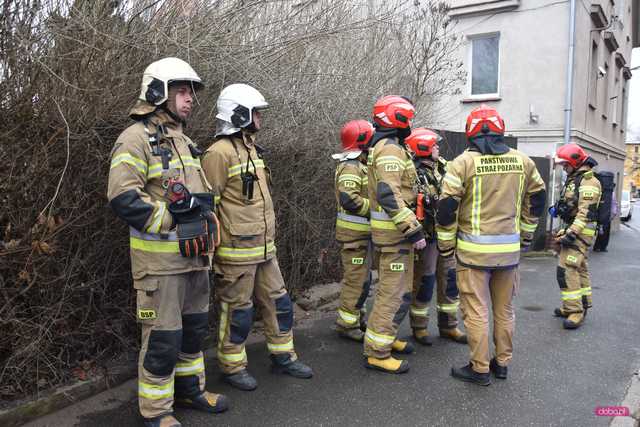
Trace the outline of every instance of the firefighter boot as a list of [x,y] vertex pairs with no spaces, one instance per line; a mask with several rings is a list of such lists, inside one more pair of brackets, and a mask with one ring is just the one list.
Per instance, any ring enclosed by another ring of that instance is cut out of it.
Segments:
[[365,367],[371,369],[379,370],[388,373],[399,374],[407,372],[409,369],[409,365],[408,361],[404,360],[396,359],[390,356],[390,357],[384,359],[380,359],[372,357],[365,358]]
[[362,332],[366,332],[367,324],[366,320],[365,319],[366,314],[366,310],[361,308],[360,313],[359,327]]
[[484,386],[488,386],[491,384],[490,375],[489,373],[478,373],[472,369],[472,365],[470,362],[469,364],[460,368],[451,368],[451,376],[462,381],[469,382],[479,385]]
[[584,317],[582,313],[572,313],[563,321],[563,325],[564,329],[576,329],[583,325],[582,324],[584,320]]
[[348,339],[359,342],[363,342],[364,338],[364,332],[359,328],[361,327],[355,328],[345,328],[337,325],[336,330],[340,337]]
[[554,311],[554,316],[557,317],[567,318],[568,316],[568,314],[563,311],[562,308],[555,308]]
[[462,332],[459,328],[455,327],[456,328],[448,328],[450,329],[440,328],[439,331],[439,335],[443,338],[451,340],[457,343],[466,344],[468,343],[467,336],[464,332]]
[[413,328],[413,336],[415,341],[423,345],[427,346],[431,346],[432,344],[432,340],[426,328]]
[[182,425],[173,415],[169,414],[165,414],[157,417],[151,418],[145,418],[144,423],[145,427],[181,427]]
[[508,369],[506,366],[502,366],[498,364],[496,359],[492,358],[490,362],[490,372],[492,372],[496,378],[501,379],[506,379],[507,377]]
[[392,346],[392,351],[401,354],[412,354],[415,350],[415,346],[410,342],[409,341],[397,339],[393,341]]
[[257,382],[255,378],[245,369],[241,370],[241,371],[223,376],[223,381],[238,389],[245,391],[251,391],[257,389]]
[[313,376],[313,372],[311,368],[298,360],[292,360],[291,355],[287,353],[282,354],[271,354],[270,357],[272,361],[272,372],[282,374],[287,374],[297,378],[308,379]]
[[218,413],[226,411],[228,408],[228,400],[226,396],[222,394],[216,394],[205,391],[195,397],[176,399],[175,401],[176,405],[186,408],[198,410],[211,413]]

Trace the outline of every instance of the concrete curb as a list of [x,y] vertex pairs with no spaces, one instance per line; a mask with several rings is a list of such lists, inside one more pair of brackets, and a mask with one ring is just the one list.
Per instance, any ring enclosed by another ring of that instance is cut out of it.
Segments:
[[[120,385],[137,376],[137,360],[129,363],[122,363],[108,368],[106,373],[98,375],[85,381],[79,381],[46,391],[38,398],[25,399],[9,403],[9,407],[0,410],[0,427],[15,427],[60,410],[79,401],[83,400]],[[316,318],[310,311],[315,311],[340,297],[340,283],[331,283],[324,285],[318,285],[305,291],[303,295],[298,297],[294,308],[296,317],[296,327],[304,328]],[[256,322],[254,330],[247,340],[247,345],[264,340],[263,334],[259,332],[262,322]],[[206,359],[215,359],[216,355],[212,340],[206,340],[204,344],[206,349],[205,354]]]
[[640,367],[633,375],[628,389],[624,399],[621,405],[629,408],[631,416],[627,417],[614,417],[610,423],[610,427],[640,427]]

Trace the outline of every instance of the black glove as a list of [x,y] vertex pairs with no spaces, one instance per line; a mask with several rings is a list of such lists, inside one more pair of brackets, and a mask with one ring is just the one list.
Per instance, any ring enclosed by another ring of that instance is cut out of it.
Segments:
[[575,234],[571,232],[566,232],[561,238],[559,242],[562,246],[570,246],[575,244],[576,238]]
[[195,193],[184,199],[169,204],[168,209],[172,215],[176,224],[176,229],[181,255],[185,257],[194,257],[204,255],[214,249],[217,233],[218,233],[217,224],[213,210],[213,196],[208,193]]

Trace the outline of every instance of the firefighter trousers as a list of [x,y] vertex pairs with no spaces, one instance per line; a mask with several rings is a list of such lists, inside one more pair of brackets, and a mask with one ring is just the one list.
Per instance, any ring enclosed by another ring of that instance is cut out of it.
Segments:
[[205,369],[201,343],[208,333],[209,287],[209,271],[203,270],[171,275],[148,275],[141,279],[133,281],[137,294],[137,318],[142,327],[142,341],[138,366],[138,385],[139,409],[142,417],[151,418],[172,412],[175,391],[176,398],[194,397],[205,390]]
[[457,313],[459,305],[459,292],[456,282],[455,257],[444,258],[440,256],[437,247],[437,241],[428,241],[424,250],[417,252],[414,270],[412,300],[410,311],[411,328],[422,329],[428,328],[429,316],[429,308],[433,295],[434,285],[437,285],[437,302],[436,307],[438,315],[438,328],[443,329],[457,328]]
[[567,314],[576,313],[581,313],[592,306],[592,291],[587,259],[588,247],[586,243],[577,240],[575,245],[569,246],[562,246],[559,254],[557,272],[557,280],[561,291],[562,307],[562,311]]
[[457,265],[457,282],[460,293],[461,310],[464,323],[467,333],[470,350],[470,359],[474,371],[481,373],[488,373],[490,360],[489,349],[489,314],[490,304],[493,315],[493,339],[495,347],[495,356],[499,365],[507,367],[512,357],[512,345],[515,321],[515,315],[512,303],[512,299],[518,286],[519,276],[517,267],[506,269],[477,269]]
[[262,317],[267,346],[270,353],[275,354],[289,353],[295,361],[297,357],[294,350],[292,329],[293,323],[293,306],[278,265],[277,259],[274,257],[266,261],[255,264],[243,265],[214,263],[214,274],[216,298],[220,315],[217,353],[219,365],[223,373],[232,374],[247,368],[248,363],[245,348],[245,342],[251,330],[254,318],[254,301]]
[[341,258],[344,272],[342,288],[340,298],[340,305],[338,309],[338,316],[336,322],[339,326],[345,329],[352,329],[359,328],[361,313],[364,309],[364,305],[369,293],[371,282],[371,266],[373,255],[370,241],[356,241],[358,242],[343,243],[341,251]]
[[396,338],[398,327],[408,312],[411,301],[411,293],[414,264],[414,249],[410,243],[403,243],[398,245],[381,247],[378,268],[379,280],[375,290],[375,297],[372,310],[368,318],[367,327],[364,343],[364,355],[371,357],[383,359],[390,357],[392,343]]

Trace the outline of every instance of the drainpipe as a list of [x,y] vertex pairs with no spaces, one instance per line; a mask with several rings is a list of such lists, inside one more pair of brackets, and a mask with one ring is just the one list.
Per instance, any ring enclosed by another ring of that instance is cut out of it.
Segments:
[[[564,144],[568,144],[570,141],[572,118],[572,105],[573,97],[574,75],[575,41],[576,0],[570,0],[569,35],[568,58],[568,62],[566,78],[566,86],[565,107],[564,111],[565,115],[563,141]],[[551,191],[551,205],[555,205],[556,171],[555,163],[552,170]],[[552,157],[555,156],[558,147],[558,143],[554,141],[554,147]],[[550,230],[553,230],[553,218],[550,218]]]

